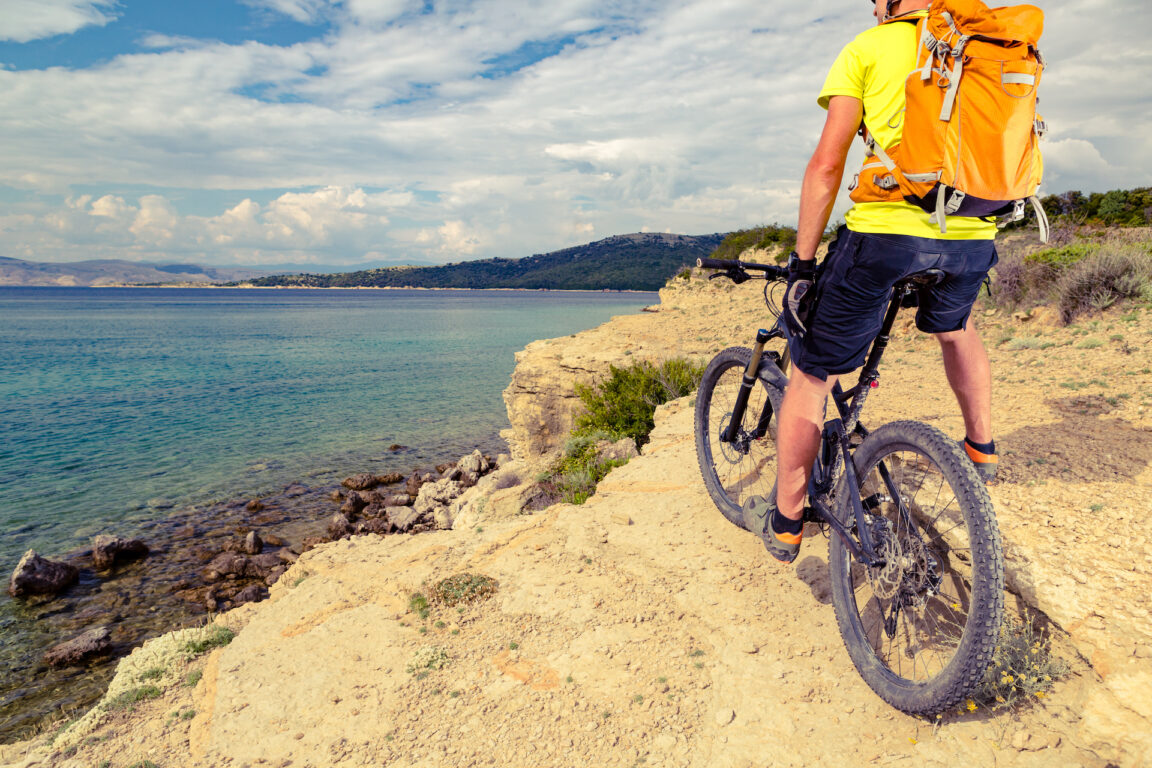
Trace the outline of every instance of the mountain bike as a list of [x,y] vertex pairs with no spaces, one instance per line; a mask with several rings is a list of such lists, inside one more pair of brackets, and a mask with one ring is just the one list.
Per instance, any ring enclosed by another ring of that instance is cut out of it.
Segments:
[[[879,382],[878,368],[898,312],[918,288],[944,278],[940,270],[926,270],[896,283],[881,326],[855,385],[845,390],[838,380],[829,396],[836,409],[824,425],[808,490],[804,521],[819,526],[829,539],[828,560],[834,609],[839,629],[853,663],[867,684],[885,701],[909,714],[935,714],[964,701],[981,681],[991,663],[1003,614],[1004,567],[1001,539],[988,492],[959,444],[931,425],[900,420],[869,431],[859,421],[866,399]],[[787,277],[784,267],[718,259],[698,259],[697,266],[716,270],[709,279],[765,280],[765,303],[778,320],[771,330],[759,329],[753,347],[732,347],[719,352],[706,367],[695,402],[695,446],[704,483],[712,500],[729,521],[760,536],[767,520],[744,509],[750,496],[763,495],[775,506],[776,452],[775,421],[788,381],[787,331],[771,290]]]

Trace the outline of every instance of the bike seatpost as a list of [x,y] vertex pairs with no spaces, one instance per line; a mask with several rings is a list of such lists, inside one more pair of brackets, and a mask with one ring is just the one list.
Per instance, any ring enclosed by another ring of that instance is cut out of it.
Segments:
[[765,345],[771,337],[770,331],[759,328],[748,365],[744,373],[740,388],[738,391],[732,417],[722,437],[722,442],[732,442],[736,439],[738,430],[752,390],[755,385],[759,368]]

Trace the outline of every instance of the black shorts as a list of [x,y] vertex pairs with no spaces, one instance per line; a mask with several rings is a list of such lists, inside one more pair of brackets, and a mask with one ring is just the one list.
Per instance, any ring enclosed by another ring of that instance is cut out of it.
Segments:
[[816,303],[804,338],[791,340],[792,361],[803,372],[823,379],[852,371],[862,365],[872,341],[879,332],[893,285],[905,276],[931,268],[941,269],[947,277],[935,285],[919,288],[916,327],[926,333],[939,333],[963,329],[986,275],[998,260],[993,240],[942,240],[901,235],[857,233],[841,227],[821,268],[816,287]]

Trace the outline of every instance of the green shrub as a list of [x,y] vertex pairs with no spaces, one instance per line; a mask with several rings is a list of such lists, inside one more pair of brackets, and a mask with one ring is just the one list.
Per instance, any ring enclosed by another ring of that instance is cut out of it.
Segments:
[[489,596],[495,593],[499,583],[493,578],[480,574],[466,572],[446,578],[436,583],[431,590],[434,598],[439,602],[449,606],[453,606],[462,603],[470,603]]
[[209,626],[201,639],[189,641],[183,645],[182,650],[193,655],[198,655],[215,648],[228,645],[235,638],[235,633],[226,627],[214,624]]
[[581,504],[594,494],[597,484],[614,468],[628,462],[622,459],[602,459],[599,454],[598,444],[613,437],[601,431],[575,435],[568,441],[560,458],[540,482],[542,488],[550,499],[558,499],[571,504]]
[[681,358],[664,361],[660,366],[643,360],[627,367],[610,366],[609,377],[596,385],[576,385],[576,393],[586,410],[576,417],[574,435],[601,432],[616,438],[631,437],[639,447],[646,443],[654,424],[654,412],[659,405],[693,392],[697,388],[705,367]]
[[778,248],[777,260],[782,261],[795,246],[796,238],[796,230],[791,227],[783,227],[776,225],[769,225],[729,233],[712,254],[710,258],[723,259],[736,259],[745,251],[752,248],[767,250]]
[[1101,252],[1094,257],[1077,263],[1062,275],[1057,286],[1060,314],[1063,321],[1067,324],[1077,317],[1093,310],[1100,311],[1123,299],[1145,299],[1152,284],[1152,257],[1146,248],[1130,245]]
[[160,697],[163,693],[161,689],[154,685],[144,685],[124,692],[105,703],[106,710],[132,710],[138,702]]

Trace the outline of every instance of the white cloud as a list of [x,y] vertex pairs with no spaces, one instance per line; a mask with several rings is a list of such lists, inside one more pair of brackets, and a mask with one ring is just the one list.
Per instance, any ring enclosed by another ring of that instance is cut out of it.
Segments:
[[[6,240],[14,251],[57,261],[95,253],[195,256],[206,261],[311,259],[350,263],[377,257],[408,261],[527,255],[648,226],[652,231],[712,232],[764,222],[794,223],[799,181],[824,119],[814,97],[838,48],[870,23],[869,6],[850,0],[763,3],[752,0],[463,0],[426,9],[423,0],[249,0],[266,11],[324,26],[313,40],[286,46],[256,41],[235,45],[172,36],[148,38],[148,53],[127,54],[92,68],[0,71],[0,145],[11,148],[0,168],[0,185],[24,191],[29,202],[5,214]],[[1050,126],[1045,191],[1148,185],[1152,138],[1138,127],[1152,123],[1152,58],[1141,39],[1152,17],[1143,0],[1120,0],[1093,17],[1101,32],[1083,35],[1083,5],[1051,0],[1043,46],[1048,59],[1040,106]],[[182,200],[193,194],[202,202],[190,213]]]
[[0,0],[0,39],[22,43],[63,34],[70,34],[86,26],[104,26],[115,19],[116,0]]

